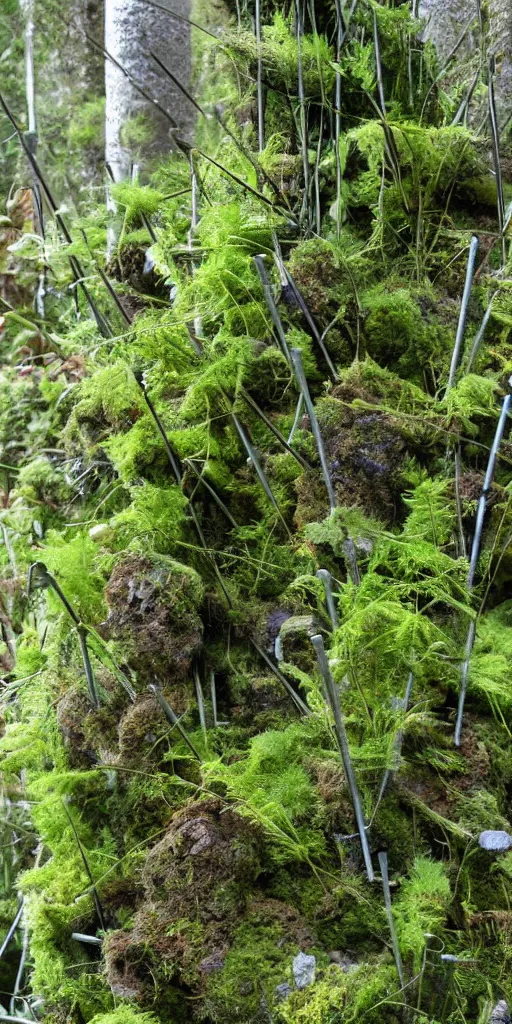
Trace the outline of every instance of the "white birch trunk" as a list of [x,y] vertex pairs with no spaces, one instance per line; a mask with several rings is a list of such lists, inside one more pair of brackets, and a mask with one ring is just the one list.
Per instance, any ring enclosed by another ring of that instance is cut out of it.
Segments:
[[[188,26],[142,0],[105,0],[105,48],[130,74],[137,83],[171,115],[180,127],[180,132],[187,140],[191,136],[194,120],[194,113],[191,105],[151,59],[150,52],[154,51],[180,82],[188,88],[190,83],[190,31]],[[105,119],[105,158],[115,182],[129,177],[134,154],[130,152],[123,137],[123,128],[131,117],[143,115],[150,129],[151,139],[143,155],[142,167],[155,156],[167,154],[171,149],[170,124],[154,106],[141,97],[125,76],[107,57],[105,65],[106,112]],[[187,18],[189,13],[189,0],[162,0],[164,5]],[[109,241],[110,248],[113,241],[112,232]]]

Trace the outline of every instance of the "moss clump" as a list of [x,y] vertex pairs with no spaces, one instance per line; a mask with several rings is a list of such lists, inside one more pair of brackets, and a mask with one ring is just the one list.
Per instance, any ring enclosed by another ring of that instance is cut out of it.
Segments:
[[109,611],[107,620],[102,624],[101,631],[103,636],[122,644],[126,663],[135,670],[142,680],[166,679],[170,677],[174,681],[183,681],[189,673],[193,656],[200,651],[203,626],[197,612],[203,597],[203,585],[197,573],[188,567],[161,556],[143,557],[134,554],[118,562],[109,579],[105,593]]

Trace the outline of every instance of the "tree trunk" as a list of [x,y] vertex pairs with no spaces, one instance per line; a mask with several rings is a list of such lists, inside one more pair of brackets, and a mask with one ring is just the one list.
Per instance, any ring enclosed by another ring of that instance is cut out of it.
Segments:
[[[177,79],[188,87],[190,76],[190,27],[153,7],[144,0],[105,0],[105,46],[108,53],[126,69],[135,81],[177,121],[183,135],[190,136],[194,119],[192,106],[158,67],[150,55],[153,50],[169,68]],[[105,128],[105,156],[115,181],[129,176],[131,161],[141,158],[144,166],[156,155],[165,154],[171,147],[169,123],[154,105],[145,100],[108,57],[105,66],[106,111]],[[187,17],[189,8],[188,0],[173,0],[172,9]],[[138,153],[135,138],[142,141],[142,153]]]
[[[422,38],[433,42],[438,52],[441,63],[446,60],[466,26],[470,26],[457,52],[457,59],[459,66],[477,52],[480,44],[479,35],[479,8],[477,0],[420,0],[418,12],[419,16],[425,23]],[[495,91],[501,121],[505,123],[512,110],[512,7],[509,0],[491,0],[487,6],[487,15],[488,19],[486,47],[489,58],[494,55],[496,62],[496,74]],[[484,4],[481,0],[480,9],[484,10]]]

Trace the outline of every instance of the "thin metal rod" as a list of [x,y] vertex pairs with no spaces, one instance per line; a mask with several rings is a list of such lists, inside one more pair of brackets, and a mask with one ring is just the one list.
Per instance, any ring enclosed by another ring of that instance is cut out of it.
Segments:
[[[484,520],[489,492],[492,484],[498,452],[504,433],[508,414],[512,403],[512,394],[508,393],[504,398],[500,415],[489,457],[487,468],[481,493],[478,504],[467,581],[467,589],[470,594],[474,584],[474,578],[479,558]],[[460,746],[463,721],[464,708],[468,684],[470,661],[476,633],[476,619],[471,619],[466,639],[464,659],[461,671],[461,678],[456,722],[454,734],[454,746]],[[512,377],[508,384],[512,386]]]
[[368,879],[374,882],[374,874],[361,801],[351,759],[349,745],[339,698],[338,692],[334,683],[325,651],[323,637],[319,633],[311,638],[316,655],[319,669],[325,685],[329,703],[334,719],[336,737],[345,774],[351,795]]
[[324,588],[327,608],[333,629],[337,629],[339,625],[339,618],[334,599],[332,588],[332,578],[330,572],[325,569],[319,569],[316,573],[316,577],[322,581]]
[[476,256],[480,239],[474,234],[471,239],[469,250],[465,282],[460,311],[459,318],[446,389],[446,395],[453,385],[455,380],[455,376],[458,368],[466,324],[468,307],[473,281]]
[[327,461],[321,433],[313,403],[303,368],[301,351],[296,348],[292,348],[291,354],[298,386],[303,395],[312,430],[315,440],[320,461],[325,484],[327,489],[331,512],[336,508],[336,499]]
[[180,721],[158,687],[153,684],[149,684],[148,688],[155,696],[167,719],[172,725],[176,727],[182,738],[198,761],[202,764],[202,758],[195,747],[182,726]]
[[390,933],[395,963],[401,987],[405,987],[405,981],[402,960],[394,921],[392,911],[391,894],[390,890],[388,868],[388,860],[386,852],[379,852],[378,857],[382,879],[385,907],[385,911]]

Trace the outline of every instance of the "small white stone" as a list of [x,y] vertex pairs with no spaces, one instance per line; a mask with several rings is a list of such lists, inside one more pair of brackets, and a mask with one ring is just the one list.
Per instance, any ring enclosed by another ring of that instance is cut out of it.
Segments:
[[316,963],[316,959],[314,955],[308,955],[301,951],[297,955],[293,961],[292,967],[295,984],[298,989],[302,989],[313,983],[315,979]]
[[479,844],[481,848],[490,851],[504,851],[512,848],[512,837],[506,831],[500,830],[487,830],[480,833],[479,838]]
[[90,528],[89,533],[89,538],[96,543],[101,543],[107,540],[111,537],[113,532],[108,523],[99,523]]

